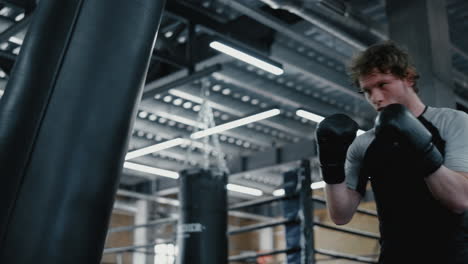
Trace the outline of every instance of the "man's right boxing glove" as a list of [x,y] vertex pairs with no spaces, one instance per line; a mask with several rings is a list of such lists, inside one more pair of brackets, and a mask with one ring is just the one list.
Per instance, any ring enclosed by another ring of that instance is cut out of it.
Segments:
[[356,133],[358,129],[358,124],[348,116],[343,114],[335,114],[326,118],[318,124],[316,131],[317,147],[323,180],[328,184],[335,184],[343,182],[345,179],[344,165],[348,148],[356,137]]
[[442,155],[434,145],[432,142],[432,135],[416,117],[404,106],[400,104],[392,104],[385,107],[378,115],[375,122],[375,132],[376,138],[388,144],[399,144],[408,148],[414,155],[412,155],[414,165],[421,169],[422,176],[426,177],[430,175],[443,165],[444,159]]

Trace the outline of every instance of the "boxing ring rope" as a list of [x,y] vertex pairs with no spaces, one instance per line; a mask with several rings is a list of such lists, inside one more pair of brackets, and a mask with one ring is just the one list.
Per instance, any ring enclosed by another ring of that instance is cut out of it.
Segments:
[[380,236],[374,233],[357,230],[347,228],[343,228],[332,225],[321,223],[315,222],[314,225],[317,226],[328,229],[345,233],[356,235],[373,239],[378,239],[381,237]]
[[[311,217],[308,219],[300,216],[289,219],[282,219],[253,224],[236,228],[232,228],[227,231],[227,235],[235,235],[272,227],[295,224],[300,224],[302,237],[306,240],[300,247],[291,247],[283,249],[277,249],[266,252],[235,255],[227,257],[229,262],[243,262],[253,260],[259,257],[282,254],[291,254],[303,251],[304,248],[310,252],[306,258],[302,256],[301,263],[314,264],[315,260],[314,256],[318,254],[339,259],[344,259],[356,261],[364,263],[378,263],[373,259],[368,257],[352,255],[319,248],[313,247],[313,231],[312,227],[316,226],[318,227],[372,239],[379,239],[379,235],[374,233],[348,228],[339,227],[334,225],[313,221]],[[293,199],[298,199],[298,203],[301,203],[301,213],[313,215],[313,202],[326,204],[326,200],[320,197],[315,196],[311,196],[311,189],[303,186],[310,186],[310,183],[302,177],[300,184],[302,187],[292,194],[277,197],[265,198],[238,203],[228,207],[228,212],[233,211],[242,212],[243,209],[264,205],[276,202],[290,201]],[[155,220],[144,224],[129,226],[114,227],[109,229],[108,234],[117,232],[130,231],[139,228],[144,228],[153,227],[164,224],[175,224],[179,219],[171,217]],[[105,249],[104,254],[134,251],[138,249],[153,247],[157,243],[150,243],[146,245],[136,245],[127,247],[111,248]],[[357,213],[374,217],[378,215],[375,211],[358,208]],[[309,175],[306,170],[300,168],[297,173],[301,177],[300,172],[302,175]],[[308,250],[304,245],[310,245]]]
[[316,254],[319,254],[332,257],[335,258],[345,259],[349,260],[356,261],[364,263],[377,263],[377,261],[371,258],[369,258],[358,256],[347,254],[337,252],[329,250],[319,249],[315,249]]
[[[291,195],[285,195],[277,197],[265,198],[239,203],[229,207],[229,210],[239,210],[262,205],[299,198],[298,201],[301,205],[301,210],[309,208],[312,214],[313,208],[312,202],[326,204],[326,200],[320,197],[314,196],[310,197],[310,188],[302,188]],[[284,219],[257,224],[250,225],[243,227],[229,230],[227,234],[232,235],[254,231],[264,228],[290,224],[300,223],[303,229],[305,224],[298,218],[292,219]],[[264,252],[257,254],[242,254],[229,257],[229,262],[239,261],[238,262],[253,260],[259,257],[280,254],[289,254],[299,252],[304,249],[300,247],[289,248],[276,250],[268,252]],[[341,253],[330,250],[322,249],[313,247],[311,250],[311,255],[319,254],[335,258],[351,260],[366,263],[377,263],[377,261],[371,258]],[[365,237],[371,239],[378,239],[381,237],[378,234],[347,228],[340,227],[310,220],[309,225],[354,235]],[[375,217],[378,215],[375,211],[358,208],[357,213]],[[305,237],[309,244],[313,246],[313,229],[308,236]],[[307,264],[311,264],[315,263],[315,258],[311,257],[310,261],[306,259]],[[304,186],[304,179],[302,179],[300,184]],[[304,263],[304,258],[303,256],[300,263]],[[304,164],[304,160],[300,166],[308,166]],[[304,207],[305,202],[310,206]],[[307,171],[307,169],[303,169],[302,172]],[[311,186],[307,182],[306,186]]]
[[[359,213],[370,216],[377,216],[377,212],[374,211],[361,208],[357,208],[356,212]],[[314,196],[312,199],[313,201],[318,202],[324,204],[326,204],[326,200],[325,199],[320,197]]]
[[162,224],[175,223],[176,223],[178,219],[176,218],[165,218],[161,219],[155,220],[144,224],[127,226],[122,226],[111,228],[108,230],[108,234],[118,232],[131,231],[138,228],[144,228],[157,226]]
[[242,227],[234,229],[228,231],[228,234],[231,235],[239,234],[247,232],[254,231],[265,228],[279,226],[279,225],[283,225],[295,223],[300,223],[299,219],[293,219],[289,220],[285,219],[287,220],[272,221],[268,223],[264,223],[249,225]]
[[283,249],[279,250],[275,250],[267,252],[256,254],[243,254],[229,257],[229,262],[239,261],[243,261],[254,260],[259,257],[266,256],[276,255],[281,254],[289,254],[301,251],[301,247],[294,247],[296,248]]
[[297,194],[293,196],[281,196],[269,198],[265,198],[243,202],[236,204],[230,207],[229,206],[229,210],[235,210],[244,209],[250,207],[261,205],[284,200],[289,199],[296,198],[297,196]]

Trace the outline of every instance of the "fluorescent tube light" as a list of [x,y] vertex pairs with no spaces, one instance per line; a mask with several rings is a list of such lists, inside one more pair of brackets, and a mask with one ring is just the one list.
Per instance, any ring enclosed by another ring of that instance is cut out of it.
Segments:
[[183,144],[188,140],[181,138],[177,138],[175,139],[170,140],[160,143],[156,144],[143,148],[134,151],[128,152],[125,158],[125,160],[127,160],[142,156],[162,150],[176,146]]
[[207,129],[197,132],[193,133],[190,137],[194,139],[198,139],[207,136],[225,131],[231,129],[251,123],[264,119],[275,116],[279,114],[280,114],[280,110],[276,108],[267,111],[256,114],[246,117],[233,121],[220,125]]
[[[321,182],[315,182],[311,184],[311,189],[319,189],[324,187],[325,186],[325,182],[323,181],[319,181]],[[277,189],[272,193],[274,197],[275,196],[281,196],[285,195],[285,190],[283,189]]]
[[15,21],[17,21],[17,22],[21,20],[25,17],[25,13],[22,13],[20,14],[15,17]]
[[130,162],[124,162],[124,166],[122,167],[133,170],[147,173],[157,175],[174,179],[178,179],[179,175],[177,172],[158,168],[148,166],[134,163]]
[[312,121],[317,123],[321,122],[324,118],[324,117],[304,110],[301,110],[301,109],[296,111],[296,115],[297,115],[304,118]]
[[325,186],[325,182],[323,181],[318,181],[320,182],[315,182],[311,184],[311,189],[317,189],[324,188]]
[[216,41],[214,41],[209,44],[210,47],[226,54],[233,57],[250,64],[262,69],[276,75],[280,75],[284,73],[284,70],[280,67],[274,65],[265,61],[255,57],[223,43]]
[[243,186],[238,185],[234,184],[227,184],[227,188],[229,191],[233,191],[250,195],[255,196],[262,196],[263,194],[263,192],[261,190]]
[[13,36],[9,38],[9,41],[16,44],[21,46],[23,44],[23,40],[15,36]]
[[[296,111],[296,115],[305,118],[314,122],[319,123],[324,119],[324,117],[301,109],[300,109]],[[366,132],[360,129],[357,132],[357,136],[358,136]]]
[[283,196],[285,194],[285,190],[283,189],[278,189],[272,192],[273,196]]

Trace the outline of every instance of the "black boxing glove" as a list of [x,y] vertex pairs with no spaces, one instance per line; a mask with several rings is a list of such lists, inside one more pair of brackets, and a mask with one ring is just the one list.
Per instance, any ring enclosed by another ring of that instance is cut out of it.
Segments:
[[348,116],[343,114],[334,114],[324,119],[323,121],[319,123],[316,130],[317,148],[323,180],[328,184],[333,184],[342,183],[345,179],[345,174],[344,167],[347,151],[349,147],[355,138],[358,128],[358,124]]
[[376,139],[389,144],[400,145],[405,149],[413,154],[415,166],[421,169],[421,173],[426,177],[433,173],[442,166],[444,160],[442,155],[432,142],[432,135],[416,117],[404,106],[400,104],[392,104],[385,107],[378,115],[375,122],[375,133]]

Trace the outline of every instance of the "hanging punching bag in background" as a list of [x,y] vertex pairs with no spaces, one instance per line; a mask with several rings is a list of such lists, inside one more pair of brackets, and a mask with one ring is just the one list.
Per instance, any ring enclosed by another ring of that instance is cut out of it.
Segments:
[[37,6],[20,54],[13,69],[4,97],[0,102],[0,175],[2,182],[0,186],[0,263],[9,264],[45,263],[50,264],[96,264],[100,262],[113,202],[121,171],[132,123],[141,94],[164,4],[164,0],[41,0]]
[[178,249],[177,264],[223,264],[227,263],[227,245],[228,241],[227,234],[227,190],[226,192],[227,176],[223,173],[218,173],[202,169],[183,170],[180,174],[179,185],[180,213],[177,233]]

